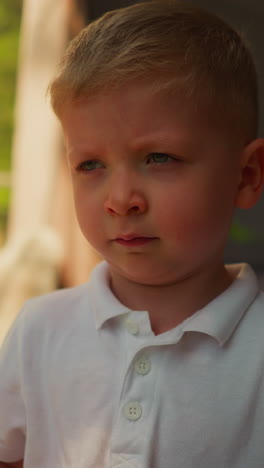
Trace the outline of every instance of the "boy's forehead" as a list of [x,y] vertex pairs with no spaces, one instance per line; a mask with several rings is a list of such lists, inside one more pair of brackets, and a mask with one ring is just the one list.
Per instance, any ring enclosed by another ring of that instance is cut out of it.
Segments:
[[94,124],[107,128],[115,127],[121,127],[125,128],[127,123],[128,130],[139,135],[150,134],[167,134],[168,138],[180,128],[182,133],[185,127],[187,135],[191,126],[193,132],[201,126],[208,127],[208,131],[214,131],[209,116],[208,107],[204,102],[199,106],[197,101],[187,96],[182,87],[171,89],[164,88],[158,84],[154,84],[148,80],[142,80],[138,81],[132,81],[128,84],[115,88],[106,88],[101,91],[91,95],[82,97],[68,104],[65,108],[61,118],[66,134],[71,133],[73,120],[80,125],[73,129],[81,134],[85,130],[85,126],[93,128]]
[[[147,83],[138,85],[135,82],[131,88],[125,87],[113,90],[108,90],[70,104],[62,117],[62,121],[68,153],[89,153],[94,154],[105,152],[108,145],[114,145],[132,150],[149,149],[157,148],[173,152],[176,149],[183,152],[194,153],[198,144],[201,149],[215,140],[216,134],[215,129],[208,124],[206,114],[193,105],[191,101],[187,101],[181,91],[171,94],[166,91],[156,91],[148,87]],[[226,146],[225,141],[217,135],[220,146]]]
[[[150,123],[175,116],[185,118],[188,114],[189,120],[191,117],[196,118],[199,114],[199,119],[205,111],[198,106],[196,100],[188,97],[182,87],[171,89],[164,88],[153,83],[149,81],[141,81],[132,81],[131,83],[122,85],[117,88],[105,88],[90,95],[85,95],[73,100],[66,105],[62,114],[62,121],[66,114],[69,118],[75,110],[75,115],[81,112],[89,115],[90,112],[103,118],[107,118],[110,113],[115,117],[123,119],[130,115],[134,114],[139,119],[144,119],[145,114],[152,113]],[[202,108],[206,108],[205,104],[203,104]]]
[[145,131],[158,131],[159,129],[168,127],[168,132],[175,120],[179,124],[180,121],[184,122],[188,118],[189,121],[195,118],[194,106],[193,110],[180,93],[175,93],[173,97],[168,95],[166,91],[157,91],[145,84],[140,83],[139,85],[134,84],[129,87],[124,86],[117,89],[109,89],[91,96],[80,99],[67,106],[62,116],[62,122],[67,124],[69,131],[72,119],[77,120],[81,123],[89,125],[96,121],[105,126],[120,125],[125,126],[126,121],[132,130],[141,129]]

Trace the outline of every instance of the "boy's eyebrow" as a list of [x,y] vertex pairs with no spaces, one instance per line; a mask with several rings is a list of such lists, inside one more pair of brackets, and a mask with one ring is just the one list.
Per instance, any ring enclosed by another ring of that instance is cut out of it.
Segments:
[[158,133],[159,132],[155,132],[142,136],[141,136],[134,140],[134,143],[130,146],[134,148],[146,147],[158,144],[167,145],[173,144],[177,143],[178,144],[182,143],[187,144],[189,140],[188,136],[177,134],[177,130],[175,127],[175,132],[169,131],[165,131]]
[[193,135],[194,131],[190,132],[187,128],[186,131],[182,131],[182,128],[178,133],[175,125],[175,131],[163,131],[159,133],[155,132],[139,137],[132,142],[130,149],[131,151],[150,150],[158,150],[158,149],[177,154],[181,153],[194,153],[197,149],[197,144],[201,149],[205,143],[202,133],[197,132],[195,136]]
[[[179,155],[184,150],[183,145],[176,147],[168,143],[164,144],[157,142],[147,142],[141,144],[132,146],[125,151],[124,152],[125,159],[130,157],[131,155],[144,152],[145,153],[158,151],[163,152]],[[66,152],[69,158],[77,160],[85,158],[94,159],[107,158],[107,151],[103,151],[98,148],[96,151],[91,148],[78,148],[71,146]],[[186,145],[185,152],[186,152],[187,147]]]
[[66,152],[67,156],[78,159],[90,157],[88,158],[95,158],[99,157],[99,152],[91,151],[91,149],[85,148],[79,148],[75,146],[67,146],[66,148]]
[[[131,139],[131,141],[127,141],[127,147],[129,151],[137,151],[142,149],[146,149],[161,145],[167,148],[176,144],[186,147],[191,148],[193,145],[189,135],[177,135],[177,132],[173,133],[173,135],[171,131],[167,132],[159,132],[161,133],[154,132]],[[74,153],[76,152],[86,154],[96,154],[101,153],[101,149],[103,148],[101,141],[96,145],[91,146],[89,142],[90,141],[71,143],[70,145],[66,143],[66,147],[68,154]]]

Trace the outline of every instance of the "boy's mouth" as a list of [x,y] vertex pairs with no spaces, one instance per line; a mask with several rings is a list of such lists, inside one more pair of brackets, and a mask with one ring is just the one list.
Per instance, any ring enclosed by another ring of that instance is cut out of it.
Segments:
[[143,245],[157,239],[156,237],[144,237],[139,235],[133,234],[131,235],[127,235],[121,236],[115,239],[115,241],[122,245],[127,246],[136,246]]

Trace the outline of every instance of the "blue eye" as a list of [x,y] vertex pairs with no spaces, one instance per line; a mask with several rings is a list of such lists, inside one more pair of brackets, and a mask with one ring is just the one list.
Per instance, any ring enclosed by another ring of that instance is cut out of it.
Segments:
[[166,163],[174,159],[174,158],[165,153],[151,153],[148,158],[148,162],[152,159],[153,162],[161,164],[164,163]]
[[99,164],[99,165],[101,164],[100,161],[92,160],[87,160],[80,164],[77,169],[78,171],[83,172],[81,171],[87,172],[91,171],[97,168],[96,165]]

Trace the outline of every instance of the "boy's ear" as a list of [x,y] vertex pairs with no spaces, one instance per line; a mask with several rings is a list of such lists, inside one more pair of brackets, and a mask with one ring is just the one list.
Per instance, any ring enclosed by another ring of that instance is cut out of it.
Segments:
[[254,140],[244,148],[240,161],[240,179],[237,193],[236,202],[236,207],[243,209],[251,208],[259,199],[264,186],[264,139],[260,138]]

